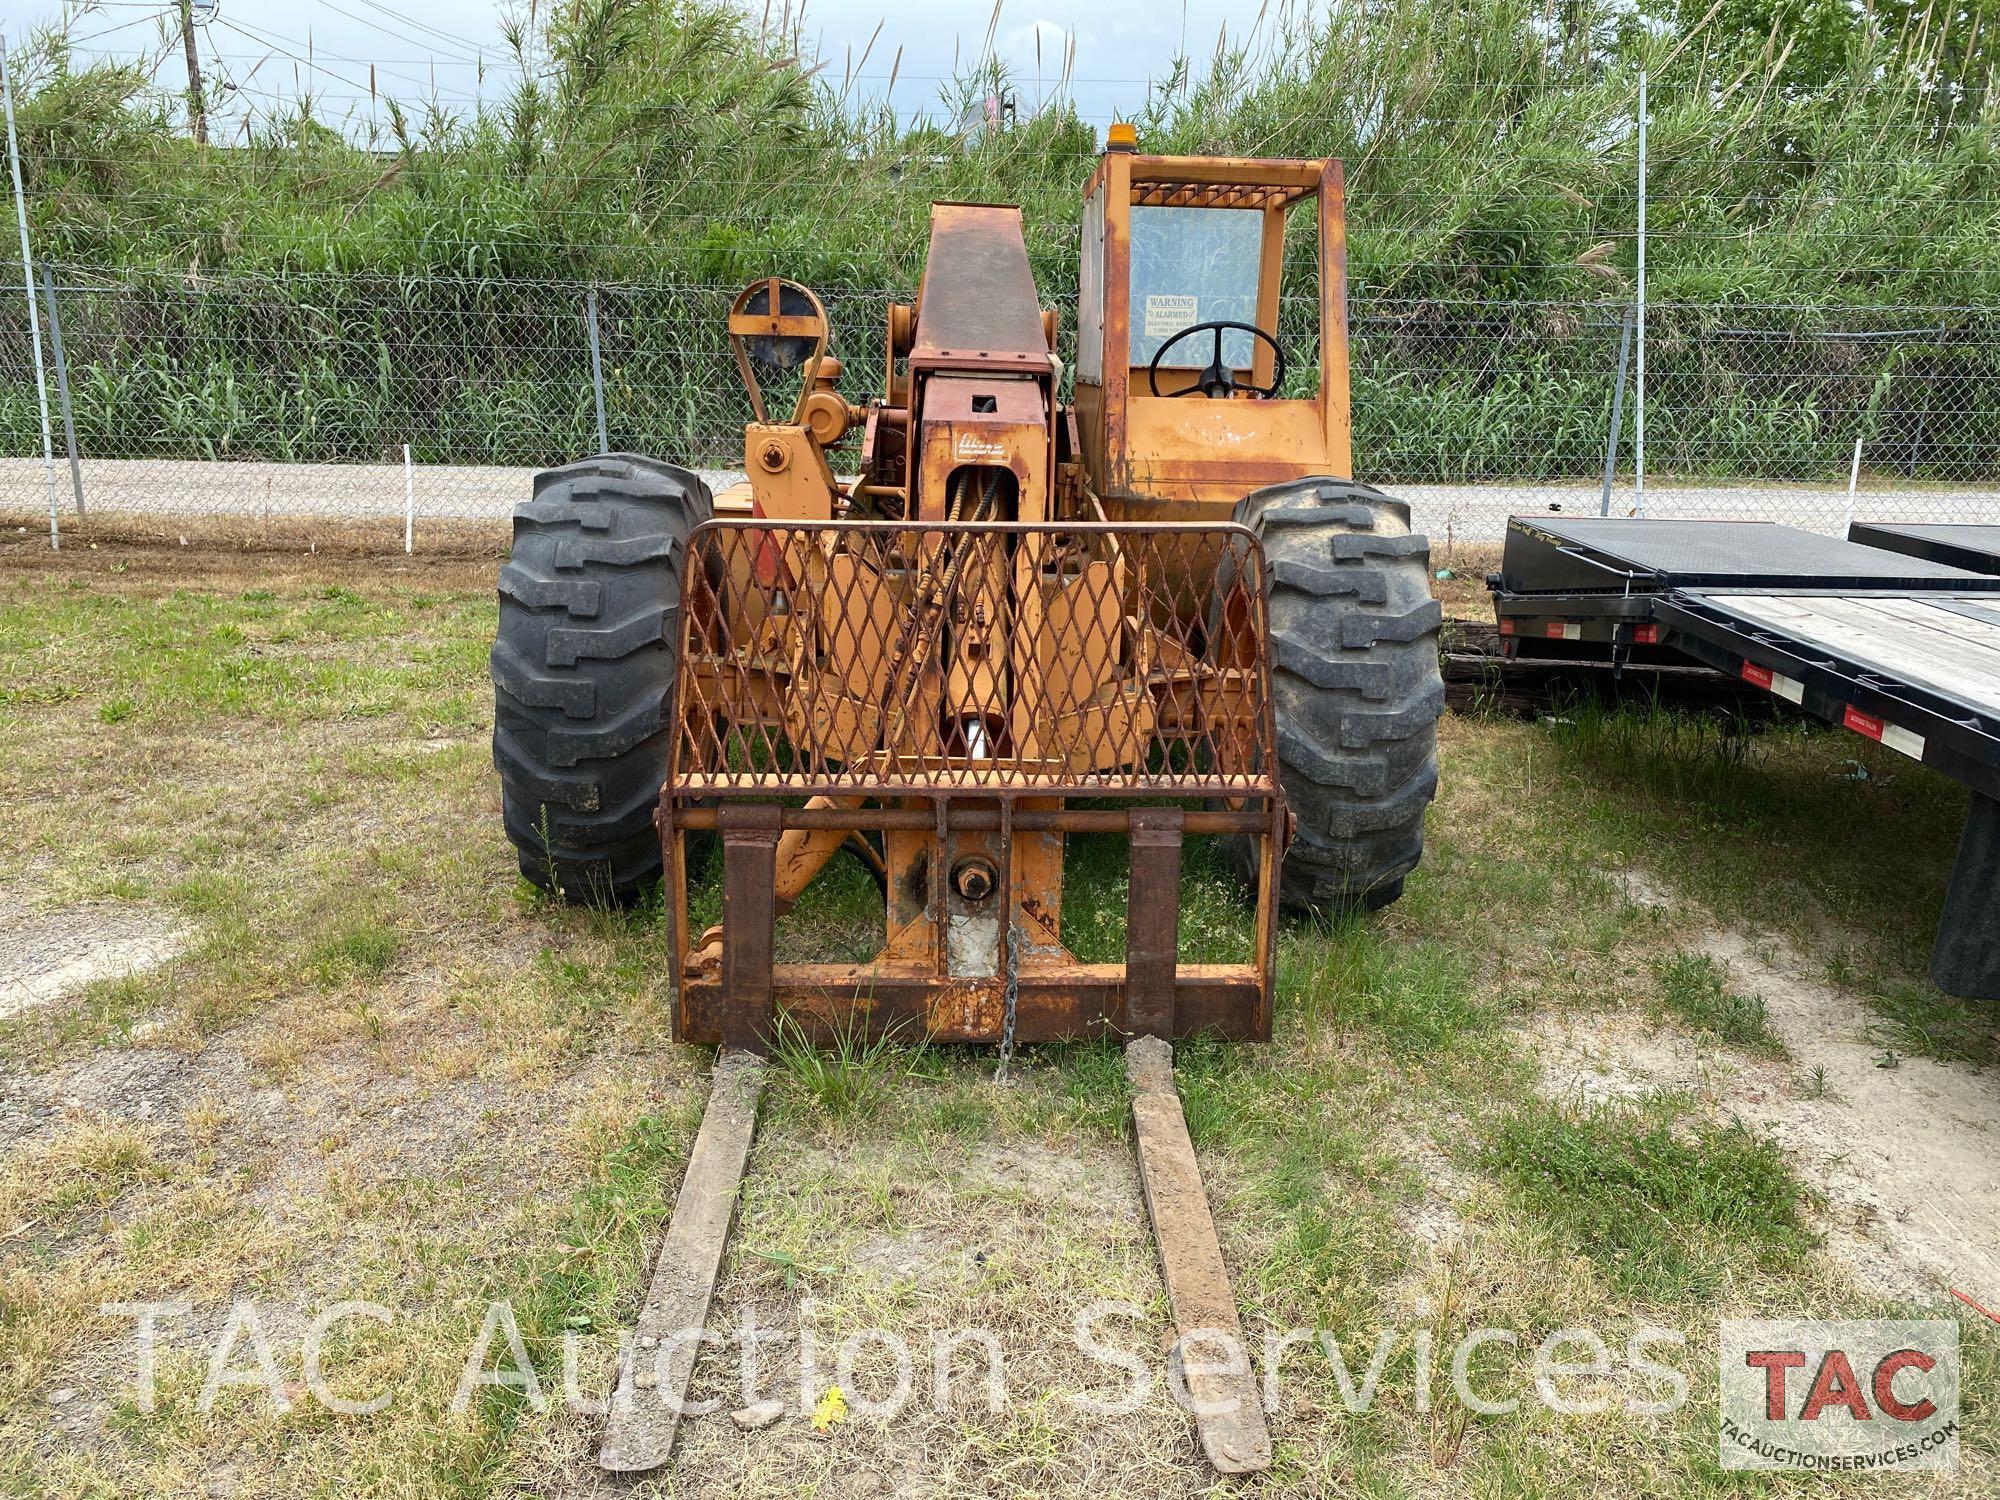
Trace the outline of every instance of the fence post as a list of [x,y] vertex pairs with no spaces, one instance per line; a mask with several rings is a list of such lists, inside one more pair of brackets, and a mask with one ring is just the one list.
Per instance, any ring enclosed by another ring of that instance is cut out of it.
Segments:
[[77,441],[55,287],[51,269],[44,263],[41,274],[47,308],[61,414],[65,432],[66,446],[78,518],[85,518],[86,512]]
[[60,535],[47,385],[42,352],[39,311],[35,292],[24,191],[13,106],[11,76],[4,35],[0,35],[0,99],[4,104],[12,182],[20,242],[25,295],[27,300],[40,413],[52,550],[60,550]]
[[1839,535],[1846,540],[1855,518],[1856,496],[1864,438],[1858,436],[1855,442],[1847,491],[1846,516]]
[[609,451],[598,314],[598,289],[593,282],[587,289],[587,324],[596,420],[600,455]]
[[1635,514],[1644,517],[1646,378],[1646,322],[1647,300],[1646,258],[1648,78],[1643,67],[1639,75],[1637,142],[1638,169],[1636,313],[1637,339],[1635,395]]
[[411,447],[410,443],[404,443],[403,448],[405,479],[405,550],[407,556],[413,553],[414,495],[413,470]]
[[1624,398],[1633,334],[1634,321],[1632,308],[1628,305],[1621,314],[1621,335],[1616,382],[1613,393],[1601,493],[1600,517],[1608,517],[1615,469],[1615,455],[1622,428]]

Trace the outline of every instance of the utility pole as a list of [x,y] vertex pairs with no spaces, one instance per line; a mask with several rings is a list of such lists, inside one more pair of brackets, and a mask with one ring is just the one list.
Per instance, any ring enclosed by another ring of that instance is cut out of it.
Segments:
[[197,144],[207,145],[208,137],[204,90],[195,36],[194,0],[180,0],[179,9],[188,83],[187,103],[192,137]]

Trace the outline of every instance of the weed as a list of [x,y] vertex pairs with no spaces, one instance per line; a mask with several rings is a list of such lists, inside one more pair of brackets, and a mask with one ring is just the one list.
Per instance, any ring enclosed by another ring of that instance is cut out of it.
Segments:
[[1766,1003],[1760,998],[1729,989],[1727,969],[1710,955],[1684,950],[1654,961],[1660,1004],[1694,1030],[1749,1053],[1765,1056],[1783,1056],[1784,1046],[1769,1027]]
[[308,963],[315,978],[323,988],[334,988],[351,981],[379,976],[387,970],[399,951],[400,940],[394,928],[371,917],[355,916],[347,919],[329,933],[313,942],[308,952]]
[[830,1044],[818,1046],[794,1017],[779,1013],[770,1056],[795,1093],[815,1113],[830,1121],[847,1125],[876,1115],[901,1076],[908,1077],[926,1050],[922,1043],[909,1047],[901,1046],[891,1034],[869,1039],[851,1024],[837,1029]]
[[1363,1031],[1393,1056],[1415,1058],[1465,1050],[1493,1032],[1497,1017],[1492,1004],[1476,995],[1466,954],[1441,944],[1398,944],[1359,917],[1346,917],[1329,924],[1302,921],[1285,932],[1279,972],[1279,999],[1298,1007],[1307,1025],[1322,1021]]
[[1996,1025],[1992,1003],[1948,996],[1922,980],[1872,975],[1863,991],[1879,1018],[1872,1033],[1892,1045],[1890,1050],[1979,1066],[2000,1065],[2000,1025]]
[[1505,1115],[1484,1148],[1483,1159],[1531,1210],[1593,1259],[1621,1294],[1664,1303],[1714,1295],[1733,1260],[1771,1271],[1796,1266],[1814,1242],[1802,1216],[1803,1191],[1775,1145],[1739,1123],[1724,1126],[1676,1121],[1665,1102],[1643,1109],[1602,1105],[1577,1111],[1534,1100]]
[[119,1121],[90,1120],[72,1124],[35,1146],[15,1153],[0,1176],[0,1233],[20,1232],[24,1225],[48,1227],[62,1226],[74,1213],[106,1206],[157,1166],[152,1137]]

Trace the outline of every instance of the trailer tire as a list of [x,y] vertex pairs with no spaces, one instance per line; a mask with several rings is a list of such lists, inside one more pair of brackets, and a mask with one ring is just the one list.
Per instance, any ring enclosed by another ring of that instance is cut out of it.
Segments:
[[495,691],[494,763],[500,777],[504,825],[524,878],[569,900],[620,903],[634,900],[661,877],[661,850],[652,819],[667,770],[670,739],[668,715],[680,642],[681,580],[689,533],[713,513],[708,486],[685,469],[633,454],[610,454],[537,474],[531,499],[515,509],[512,551],[498,578],[498,627],[489,662]]
[[[1430,596],[1428,539],[1410,532],[1409,506],[1364,484],[1322,476],[1266,487],[1239,501],[1234,518],[1257,534],[1265,554],[1272,685],[1280,779],[1295,825],[1280,876],[1280,903],[1286,910],[1327,914],[1350,908],[1377,909],[1397,899],[1422,854],[1425,811],[1437,786],[1436,723],[1445,705],[1437,642],[1442,609]],[[1255,881],[1258,840],[1240,834],[1227,839],[1230,861],[1245,878]]]

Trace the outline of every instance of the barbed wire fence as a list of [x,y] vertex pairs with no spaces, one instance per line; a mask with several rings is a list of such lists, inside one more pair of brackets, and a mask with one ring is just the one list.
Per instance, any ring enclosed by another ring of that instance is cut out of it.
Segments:
[[[747,407],[723,333],[733,285],[478,279],[178,274],[55,264],[39,277],[54,431],[53,502],[60,517],[232,518],[250,526],[299,517],[327,523],[404,521],[420,547],[427,523],[500,523],[525,496],[531,471],[607,447],[651,453],[728,480],[739,468]],[[1765,518],[1838,534],[1850,518],[2000,521],[2000,308],[1653,305],[1646,310],[1646,468],[1642,493],[1635,474],[1631,304],[1401,299],[1362,294],[1349,301],[1355,465],[1360,476],[1411,500],[1418,525],[1441,541],[1495,541],[1514,512]],[[0,511],[16,529],[33,527],[51,505],[27,307],[18,263],[0,291]],[[887,305],[907,291],[848,287],[824,295],[850,400],[880,389]],[[1280,329],[1309,370],[1317,303],[1287,297]]]

